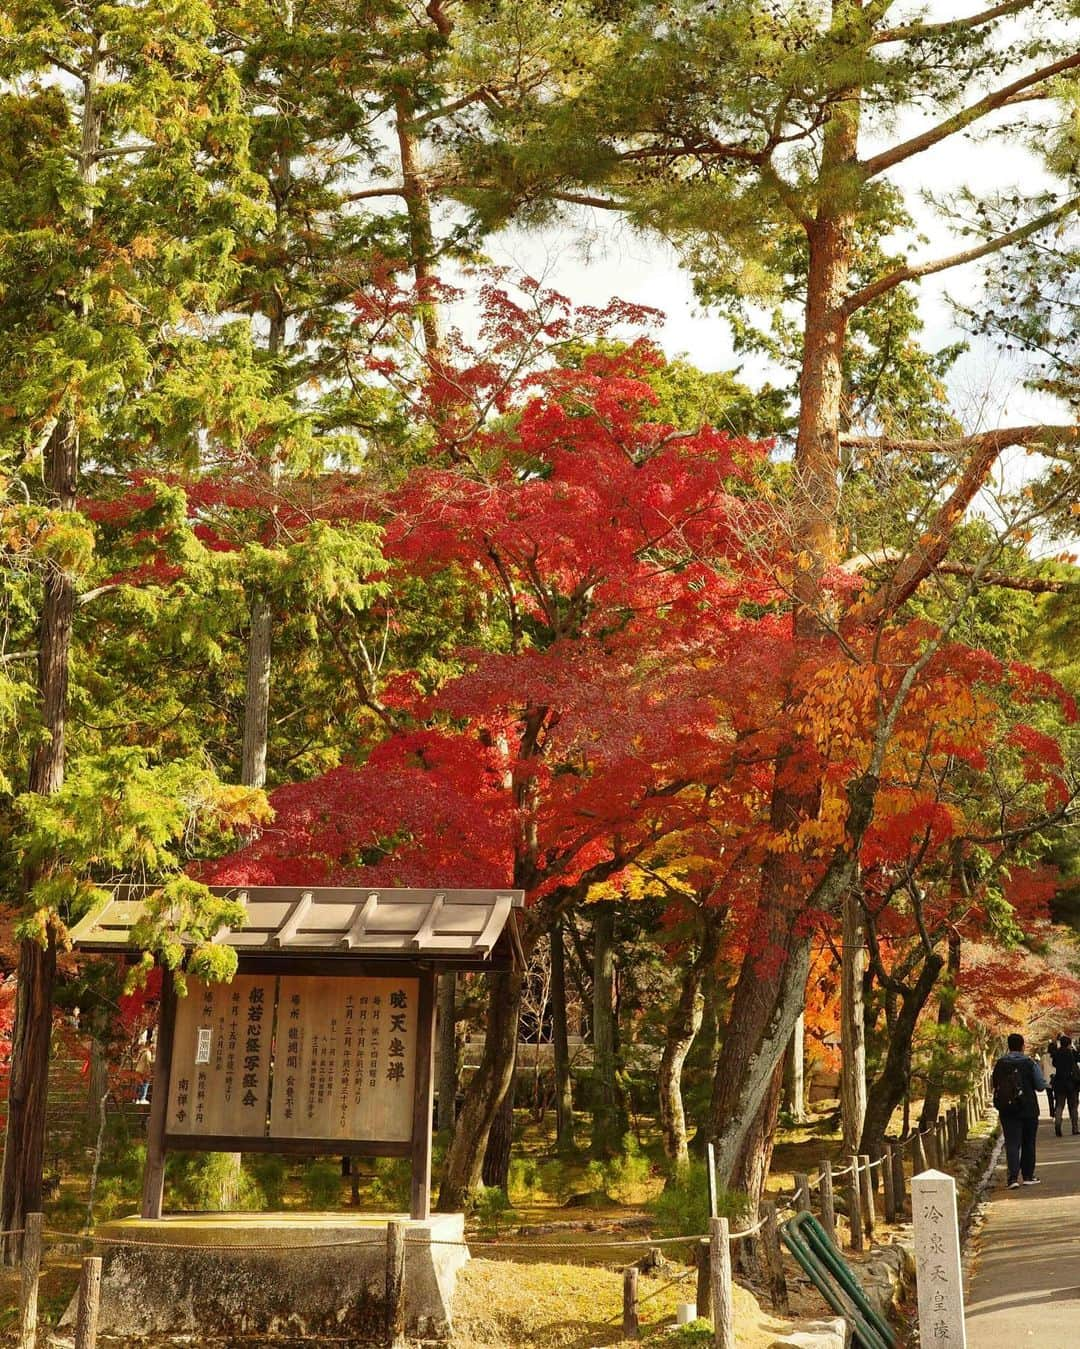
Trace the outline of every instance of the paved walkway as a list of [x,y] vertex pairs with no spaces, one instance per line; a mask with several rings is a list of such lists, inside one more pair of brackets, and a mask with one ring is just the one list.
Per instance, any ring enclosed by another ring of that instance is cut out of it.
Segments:
[[1071,1137],[1066,1114],[1064,1138],[1054,1137],[1052,1120],[1040,1120],[1036,1173],[1043,1183],[1010,1191],[1005,1186],[1004,1157],[999,1162],[987,1207],[987,1219],[978,1236],[977,1253],[968,1287],[967,1314],[968,1349],[1015,1349],[1027,1345],[1043,1349],[1070,1349],[1080,1341],[1080,1136]]

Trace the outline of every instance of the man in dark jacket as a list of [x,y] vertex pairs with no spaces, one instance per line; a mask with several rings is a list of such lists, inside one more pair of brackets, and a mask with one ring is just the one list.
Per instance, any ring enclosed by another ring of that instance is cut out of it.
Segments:
[[1062,1033],[1051,1053],[1053,1068],[1052,1084],[1056,1102],[1054,1114],[1056,1136],[1062,1136],[1062,1119],[1064,1108],[1068,1106],[1073,1135],[1080,1134],[1080,1123],[1078,1119],[1078,1093],[1080,1089],[1080,1065],[1069,1035]]
[[998,1110],[1005,1142],[1007,1166],[1007,1183],[1010,1188],[1040,1183],[1035,1176],[1036,1146],[1039,1112],[1036,1093],[1048,1090],[1040,1066],[1024,1053],[1024,1037],[1015,1033],[1008,1036],[1006,1053],[995,1062],[992,1076],[993,1100]]

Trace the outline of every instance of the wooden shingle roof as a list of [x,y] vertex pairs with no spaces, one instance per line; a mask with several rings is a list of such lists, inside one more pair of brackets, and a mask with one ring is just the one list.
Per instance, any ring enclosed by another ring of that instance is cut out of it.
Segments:
[[[242,955],[435,959],[438,963],[486,964],[499,947],[509,956],[516,933],[510,913],[525,903],[522,890],[465,890],[292,887],[211,887],[214,894],[244,902],[248,916],[244,927],[219,931],[215,940],[233,947]],[[130,932],[143,913],[143,900],[121,888],[104,905],[84,918],[71,933],[74,947],[89,952],[130,952],[136,950]]]

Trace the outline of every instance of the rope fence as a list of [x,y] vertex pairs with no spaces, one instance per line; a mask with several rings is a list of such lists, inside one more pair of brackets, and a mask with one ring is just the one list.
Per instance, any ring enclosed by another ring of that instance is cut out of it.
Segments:
[[[716,1177],[711,1177],[709,1232],[666,1237],[611,1238],[586,1236],[579,1240],[537,1242],[527,1237],[473,1240],[434,1238],[411,1233],[407,1222],[391,1219],[382,1233],[297,1241],[292,1233],[282,1241],[213,1244],[75,1233],[45,1227],[42,1213],[26,1213],[22,1226],[0,1231],[0,1238],[22,1238],[19,1349],[31,1349],[36,1342],[38,1287],[45,1242],[65,1246],[226,1255],[266,1252],[294,1254],[331,1249],[378,1247],[386,1250],[387,1345],[395,1344],[404,1318],[405,1247],[441,1246],[469,1250],[522,1251],[570,1256],[576,1251],[652,1250],[667,1247],[693,1247],[697,1261],[639,1298],[636,1288],[640,1263],[623,1266],[623,1337],[639,1338],[639,1308],[697,1275],[697,1316],[712,1317],[716,1346],[734,1349],[732,1259],[735,1251],[743,1273],[753,1261],[766,1281],[775,1310],[786,1313],[788,1301],[778,1230],[779,1216],[812,1208],[815,1194],[821,1223],[832,1240],[837,1240],[835,1185],[839,1181],[851,1249],[860,1252],[876,1228],[875,1191],[883,1184],[885,1221],[892,1222],[906,1217],[907,1191],[906,1154],[910,1154],[912,1175],[930,1164],[941,1170],[991,1104],[989,1080],[984,1076],[958,1105],[950,1106],[930,1127],[887,1142],[881,1156],[849,1155],[836,1170],[828,1159],[813,1177],[796,1173],[796,1191],[762,1200],[755,1223],[732,1231],[728,1219],[716,1216]],[[101,1254],[82,1258],[76,1343],[94,1343],[103,1264]]]

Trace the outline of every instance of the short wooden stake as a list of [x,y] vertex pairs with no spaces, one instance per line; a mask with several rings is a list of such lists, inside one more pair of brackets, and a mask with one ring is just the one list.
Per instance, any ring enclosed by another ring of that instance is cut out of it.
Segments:
[[906,1183],[904,1167],[904,1152],[902,1144],[898,1143],[891,1148],[894,1199],[897,1220],[901,1221],[905,1218],[906,1200]]
[[865,1234],[868,1239],[872,1238],[876,1227],[876,1217],[874,1196],[873,1171],[869,1155],[863,1154],[859,1158],[861,1177],[861,1203]]
[[795,1172],[794,1176],[795,1190],[793,1201],[797,1213],[811,1208],[811,1194],[808,1174]]
[[389,1349],[397,1349],[405,1344],[405,1223],[391,1220],[387,1225],[385,1282],[386,1313],[385,1328],[385,1342]]
[[782,1259],[776,1205],[772,1202],[767,1201],[761,1204],[760,1214],[764,1221],[761,1244],[763,1252],[769,1290],[774,1310],[786,1315],[789,1309],[788,1293]]
[[699,1319],[712,1320],[712,1287],[711,1280],[710,1239],[699,1240],[697,1252],[697,1284],[696,1311]]
[[943,1171],[948,1160],[947,1139],[947,1126],[943,1117],[939,1115],[936,1126],[936,1139],[938,1160],[938,1169]]
[[927,1154],[924,1148],[923,1137],[917,1132],[910,1141],[913,1174],[919,1174],[928,1169],[928,1163]]
[[857,1156],[848,1156],[846,1159],[847,1173],[844,1178],[844,1191],[847,1209],[851,1249],[860,1253],[864,1248],[859,1173],[859,1161]]
[[639,1271],[636,1265],[631,1265],[624,1268],[623,1277],[623,1310],[622,1331],[624,1339],[636,1340],[640,1338],[638,1311],[638,1279]]
[[38,1295],[42,1249],[43,1213],[29,1213],[25,1215],[20,1278],[20,1332],[19,1349],[35,1349],[38,1313]]
[[883,1184],[884,1196],[884,1218],[887,1223],[892,1223],[896,1221],[896,1208],[892,1159],[892,1143],[886,1143],[882,1154],[880,1167]]
[[825,1158],[821,1165],[821,1177],[819,1189],[821,1214],[821,1223],[831,1241],[836,1245],[836,1230],[834,1188],[831,1161]]
[[729,1240],[729,1224],[726,1218],[718,1217],[710,1219],[710,1255],[714,1332],[714,1349],[736,1349],[732,1276]]
[[95,1349],[97,1339],[102,1263],[102,1257],[88,1257],[83,1259],[79,1290],[74,1349]]

